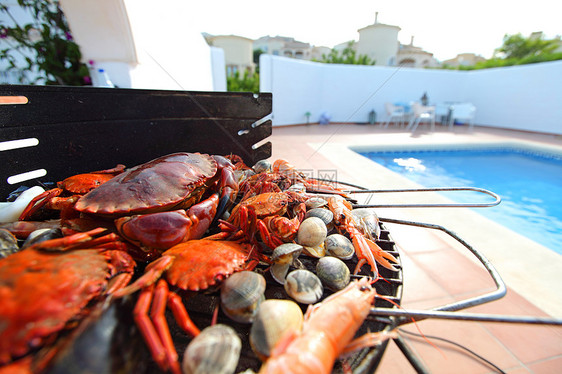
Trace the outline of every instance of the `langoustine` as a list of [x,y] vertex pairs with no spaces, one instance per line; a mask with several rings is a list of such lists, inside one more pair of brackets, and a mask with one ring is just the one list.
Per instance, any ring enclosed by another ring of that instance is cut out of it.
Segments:
[[395,332],[382,331],[382,332],[366,334],[352,341],[355,334],[367,316],[377,293],[375,289],[371,287],[369,279],[363,279],[350,283],[346,288],[328,297],[324,301],[309,308],[306,315],[302,331],[289,333],[275,346],[270,357],[262,367],[259,373],[330,373],[337,358],[341,355],[366,346],[373,346],[387,339],[395,336]]

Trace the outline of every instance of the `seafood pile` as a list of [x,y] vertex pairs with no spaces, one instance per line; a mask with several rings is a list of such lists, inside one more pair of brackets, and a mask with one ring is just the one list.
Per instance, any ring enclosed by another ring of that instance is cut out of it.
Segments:
[[[92,315],[103,315],[103,305],[113,306],[123,300],[135,300],[128,321],[144,342],[147,370],[177,373],[231,373],[243,371],[278,372],[328,372],[355,368],[352,352],[363,351],[362,358],[375,346],[394,336],[392,332],[365,321],[372,305],[391,307],[396,301],[380,295],[392,295],[392,279],[399,277],[400,260],[373,209],[353,209],[351,195],[337,185],[308,178],[285,160],[263,160],[250,167],[235,155],[221,156],[196,153],[174,153],[131,168],[119,164],[115,168],[69,177],[50,190],[37,193],[22,210],[17,221],[0,224],[0,297],[0,372],[18,369],[30,372],[48,371],[68,359],[59,359],[62,342],[82,322],[92,324]],[[113,368],[122,372],[127,366],[121,359],[122,367]],[[91,341],[91,345],[110,343]],[[344,354],[352,359],[338,359]]]

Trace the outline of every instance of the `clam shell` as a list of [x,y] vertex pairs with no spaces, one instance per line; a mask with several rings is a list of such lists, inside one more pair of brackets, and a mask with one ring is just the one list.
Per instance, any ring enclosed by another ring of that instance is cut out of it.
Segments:
[[287,275],[284,287],[287,294],[297,302],[305,304],[312,304],[319,301],[323,294],[323,287],[321,281],[313,272],[306,270],[294,270]]
[[300,331],[304,320],[302,311],[298,304],[291,300],[268,299],[261,304],[250,331],[249,339],[252,350],[263,362],[270,356],[271,351],[282,337],[285,334],[291,331]]
[[326,256],[325,245],[326,244],[322,243],[320,245],[313,247],[304,246],[304,252],[310,256],[317,258],[320,258]]
[[0,259],[8,256],[19,251],[18,242],[16,237],[9,231],[5,229],[0,229]]
[[252,168],[255,172],[256,173],[266,172],[270,172],[272,170],[272,166],[271,162],[266,159],[265,159],[257,162]]
[[233,320],[242,323],[251,323],[261,302],[265,299],[264,295],[266,284],[265,278],[260,274],[249,271],[242,271],[233,274],[222,283],[220,296],[221,300],[221,306],[224,313]]
[[324,285],[324,286],[333,291],[338,291],[346,287],[350,281],[350,271],[346,264],[341,260],[335,257],[323,257],[318,262],[316,268],[316,273]]
[[39,229],[34,231],[30,234],[22,245],[22,250],[34,244],[44,241],[57,238],[62,238],[62,232],[60,228],[56,228],[54,229]]
[[332,224],[333,226],[333,218],[334,218],[333,214],[330,210],[323,208],[313,208],[315,209],[310,209],[305,215],[305,219],[311,217],[315,217],[320,218],[326,225],[328,229]]
[[182,364],[183,373],[187,374],[198,373],[196,374],[209,373],[230,374],[235,372],[240,357],[240,353],[242,345],[240,338],[232,327],[222,324],[217,324],[206,328],[196,337],[190,342],[185,351]]
[[271,259],[274,263],[270,268],[270,272],[273,278],[280,284],[284,284],[286,276],[290,268],[298,257],[302,252],[303,248],[302,246],[294,243],[287,243],[277,246],[272,254]]
[[306,188],[304,184],[300,183],[295,183],[288,188],[289,191],[292,191],[300,193],[304,193],[306,192]]
[[320,218],[314,217],[310,217],[302,221],[299,228],[297,235],[297,242],[302,245],[309,247],[314,247],[318,246],[323,243],[327,235],[327,229],[326,225]]
[[319,208],[326,205],[327,205],[328,202],[324,199],[320,197],[312,197],[307,200],[306,200],[305,204],[308,210],[309,209]]
[[331,256],[336,257],[343,260],[347,260],[352,258],[355,252],[352,242],[346,237],[340,234],[334,234],[327,236],[324,242],[327,256]]
[[291,266],[291,264],[287,263],[281,263],[279,264],[273,264],[270,268],[270,273],[273,279],[280,284],[283,285],[285,284],[285,280],[288,272]]
[[274,263],[292,263],[296,257],[298,257],[302,251],[303,247],[301,245],[293,243],[285,243],[280,245],[275,248],[272,254],[271,259]]

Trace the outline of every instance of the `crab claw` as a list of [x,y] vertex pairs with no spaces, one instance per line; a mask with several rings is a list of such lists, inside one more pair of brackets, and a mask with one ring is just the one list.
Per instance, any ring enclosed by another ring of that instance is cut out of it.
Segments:
[[217,210],[217,217],[220,217],[233,203],[239,190],[239,186],[234,171],[235,167],[227,158],[217,155],[213,155],[214,160],[217,162],[218,170],[220,173],[220,201]]
[[126,217],[119,218],[115,220],[116,228],[123,237],[130,242],[142,248],[148,248],[164,250],[168,249],[179,243],[190,240],[202,238],[215,216],[219,200],[218,194],[214,194],[207,199],[191,207],[187,212],[184,210],[179,210]]

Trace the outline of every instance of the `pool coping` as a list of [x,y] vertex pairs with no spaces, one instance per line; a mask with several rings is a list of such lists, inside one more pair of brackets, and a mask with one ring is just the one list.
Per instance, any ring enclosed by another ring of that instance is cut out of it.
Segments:
[[374,152],[382,152],[435,151],[451,151],[474,150],[490,150],[494,149],[509,150],[519,150],[548,157],[562,158],[562,147],[529,141],[503,141],[499,142],[491,141],[493,142],[475,143],[466,142],[440,143],[423,143],[413,144],[409,143],[399,144],[373,145],[352,145],[348,147],[357,153]]

